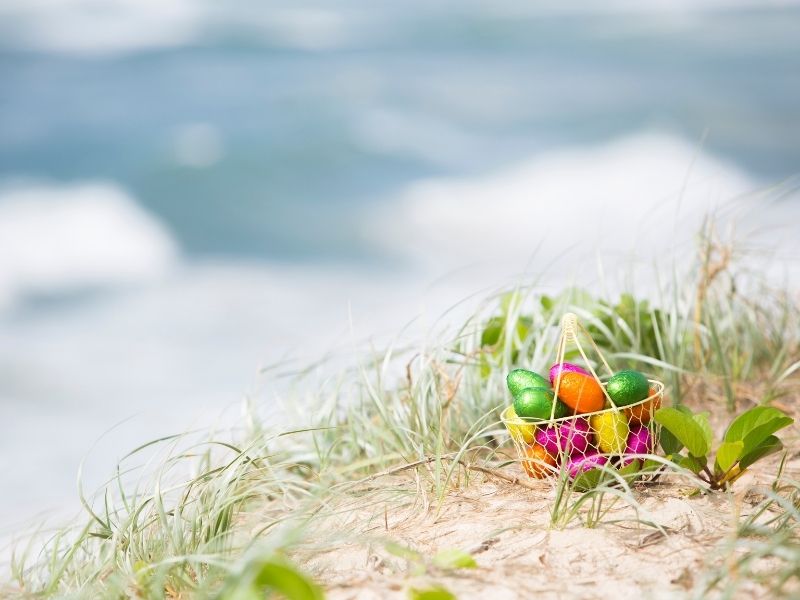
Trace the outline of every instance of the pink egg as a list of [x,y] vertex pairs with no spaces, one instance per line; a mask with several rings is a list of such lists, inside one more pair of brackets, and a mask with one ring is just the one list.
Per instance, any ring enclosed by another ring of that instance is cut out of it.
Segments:
[[545,448],[549,454],[556,456],[562,454],[572,455],[585,453],[591,444],[592,432],[588,420],[584,418],[577,418],[561,423],[560,425],[536,429],[535,436],[536,442]]
[[628,454],[646,454],[652,452],[652,438],[649,429],[644,426],[632,426],[629,435],[627,439],[625,453]]
[[549,379],[552,386],[554,386],[559,372],[576,372],[587,375],[591,375],[588,371],[576,364],[564,362],[565,363],[556,364],[552,365],[549,372]]
[[[625,455],[634,455],[647,454],[653,451],[652,437],[649,429],[645,426],[632,426],[626,442]],[[622,459],[622,465],[626,466],[637,459],[626,457]]]
[[578,418],[563,422],[559,429],[559,448],[564,452],[571,455],[576,454],[584,454],[590,446],[592,438],[592,431],[588,420],[584,418]]
[[552,426],[545,428],[538,427],[535,433],[535,439],[537,443],[544,447],[547,452],[552,456],[558,456],[560,451],[559,436],[559,432],[558,428]]
[[567,466],[570,477],[575,478],[580,474],[589,470],[600,467],[606,464],[609,458],[597,452],[584,455],[577,455],[571,458],[570,459]]

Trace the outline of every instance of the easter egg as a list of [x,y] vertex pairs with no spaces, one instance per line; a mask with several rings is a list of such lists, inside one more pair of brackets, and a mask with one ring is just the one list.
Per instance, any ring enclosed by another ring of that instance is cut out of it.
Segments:
[[661,405],[661,395],[656,396],[657,392],[656,388],[650,387],[648,396],[651,400],[625,409],[626,416],[630,423],[638,425],[647,424],[651,419],[653,414]]
[[625,451],[626,454],[646,454],[652,452],[652,437],[648,428],[644,426],[638,425],[631,428],[627,439]]
[[549,388],[549,381],[535,372],[523,369],[516,369],[509,372],[506,379],[508,388],[515,399],[522,390],[528,388]]
[[629,432],[628,424],[623,413],[614,411],[610,411],[592,416],[590,423],[595,432],[597,444],[597,448],[604,453],[615,454],[621,453],[625,448]]
[[604,465],[608,462],[608,457],[598,453],[591,453],[586,455],[575,455],[574,457],[570,458],[567,464],[567,469],[571,478],[576,478],[579,474]]
[[519,417],[515,412],[513,406],[510,406],[503,412],[502,417],[511,436],[518,443],[532,444],[535,440],[536,425],[521,423]]
[[558,398],[577,413],[585,413],[598,411],[603,408],[605,397],[602,388],[594,378],[578,372],[564,372],[560,376]]
[[626,443],[625,456],[622,461],[622,466],[627,466],[633,463],[637,463],[640,467],[641,459],[629,457],[626,455],[634,455],[647,454],[653,451],[653,446],[651,433],[647,427],[639,425],[635,425],[629,429],[631,430]]
[[610,378],[606,385],[606,390],[609,396],[616,406],[621,407],[636,403],[648,397],[649,387],[649,383],[646,377],[640,372],[631,370],[624,370],[617,373]]
[[552,418],[561,418],[567,416],[568,410],[566,406],[561,402],[555,401],[555,407],[553,410],[554,396],[552,390],[542,387],[535,387],[531,388],[526,388],[520,391],[515,398],[513,406],[515,413],[521,418],[527,420],[547,420],[551,419],[551,410],[553,413]]
[[522,461],[523,467],[528,475],[533,478],[543,478],[555,472],[556,468],[556,459],[550,454],[546,450],[543,446],[536,444],[526,447],[525,452],[527,459]]
[[559,442],[559,428],[555,426],[544,428],[539,428],[535,434],[535,439],[536,443],[542,446],[551,455],[555,456],[559,454],[561,450]]
[[559,372],[575,372],[590,376],[589,372],[576,364],[564,362],[565,363],[557,363],[551,366],[549,373],[550,384],[554,385]]
[[588,421],[584,418],[565,421],[559,425],[545,428],[540,428],[536,431],[535,438],[536,442],[542,446],[553,456],[564,454],[569,455],[586,452],[591,442],[592,432]]
[[577,418],[563,422],[559,428],[559,439],[560,449],[564,452],[571,455],[576,454],[582,454],[586,452],[592,442],[593,434],[589,422],[586,418]]

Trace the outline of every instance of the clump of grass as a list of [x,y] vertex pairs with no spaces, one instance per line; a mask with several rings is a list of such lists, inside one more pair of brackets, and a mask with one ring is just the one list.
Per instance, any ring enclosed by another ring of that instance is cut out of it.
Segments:
[[[689,399],[723,409],[745,404],[775,402],[796,389],[800,362],[797,301],[757,279],[742,280],[732,253],[721,252],[710,229],[703,230],[698,260],[657,287],[657,297],[646,301],[627,294],[610,299],[572,288],[555,297],[540,293],[535,287],[521,287],[490,296],[459,329],[433,332],[434,343],[365,356],[359,365],[308,386],[309,402],[300,397],[294,405],[313,404],[316,412],[287,430],[275,431],[254,419],[246,419],[247,427],[207,440],[178,435],[136,449],[121,462],[114,478],[95,496],[84,501],[86,517],[75,526],[41,535],[15,552],[11,566],[11,597],[215,597],[237,587],[237,580],[262,581],[250,565],[284,564],[284,556],[307,557],[342,543],[341,534],[326,531],[318,524],[366,505],[420,506],[422,510],[438,510],[451,490],[468,485],[475,476],[492,476],[524,484],[516,468],[498,412],[508,403],[504,381],[506,372],[517,365],[543,371],[553,359],[560,317],[566,311],[577,312],[614,365],[638,368],[667,383],[674,403]],[[552,516],[553,525],[563,527],[576,520],[592,527],[602,523],[614,501],[636,505],[635,493],[623,479],[578,497],[564,481]],[[402,486],[383,484],[399,474],[409,475]],[[144,455],[154,450],[157,455],[143,469]]]
[[800,481],[784,475],[785,457],[774,482],[768,488],[753,492],[755,506],[749,514],[738,522],[730,535],[713,555],[700,583],[696,588],[697,597],[737,598],[744,594],[756,583],[772,598],[795,597],[800,593]]

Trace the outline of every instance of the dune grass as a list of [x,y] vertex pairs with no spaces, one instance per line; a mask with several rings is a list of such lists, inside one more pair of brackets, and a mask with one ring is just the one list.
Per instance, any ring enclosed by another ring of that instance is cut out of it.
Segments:
[[[152,442],[126,455],[106,487],[83,501],[85,515],[70,527],[33,534],[15,548],[4,596],[22,598],[255,598],[264,586],[294,598],[320,598],[320,590],[292,564],[309,571],[309,558],[343,543],[383,543],[376,539],[325,529],[326,520],[372,505],[413,506],[435,512],[451,490],[468,486],[475,477],[496,477],[524,485],[498,414],[508,403],[503,380],[508,370],[519,365],[543,371],[552,361],[560,316],[568,309],[578,314],[613,365],[638,368],[665,382],[672,403],[690,402],[718,414],[759,403],[785,403],[798,396],[800,309],[796,298],[739,268],[735,252],[717,241],[710,225],[701,232],[696,261],[672,270],[668,282],[659,281],[655,299],[643,300],[628,294],[604,298],[580,289],[568,289],[554,298],[527,286],[501,292],[485,300],[460,328],[432,332],[429,344],[363,354],[359,364],[308,386],[299,381],[291,406],[316,406],[314,413],[288,419],[295,425],[276,431],[249,414],[237,429],[210,437],[184,434]],[[763,498],[759,519],[743,519],[723,547],[715,549],[726,565],[736,561],[739,578],[764,579],[778,596],[788,590],[800,567],[797,508],[800,486],[782,475]],[[550,520],[555,527],[599,525],[615,501],[637,506],[636,493],[623,483],[580,495],[562,486]],[[713,589],[725,596],[735,596],[738,584],[712,563],[696,588],[699,597]],[[755,566],[762,556],[780,557],[770,563],[770,575]],[[310,572],[311,579],[325,574]]]

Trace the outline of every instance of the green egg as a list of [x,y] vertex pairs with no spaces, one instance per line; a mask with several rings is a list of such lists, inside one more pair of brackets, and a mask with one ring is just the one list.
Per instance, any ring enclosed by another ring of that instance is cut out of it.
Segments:
[[626,406],[641,401],[648,397],[649,393],[649,383],[646,377],[642,373],[632,370],[624,370],[615,374],[608,380],[606,388],[608,394],[617,406]]
[[[513,407],[516,414],[520,417],[527,420],[550,420],[553,408],[554,394],[550,389],[543,387],[529,387],[521,390],[516,396]],[[556,401],[553,418],[561,418],[568,415],[569,411],[566,405],[559,401]]]
[[550,385],[549,380],[534,372],[523,369],[515,369],[508,373],[507,378],[507,385],[513,397],[516,398],[521,391],[527,388],[542,388],[549,389]]

